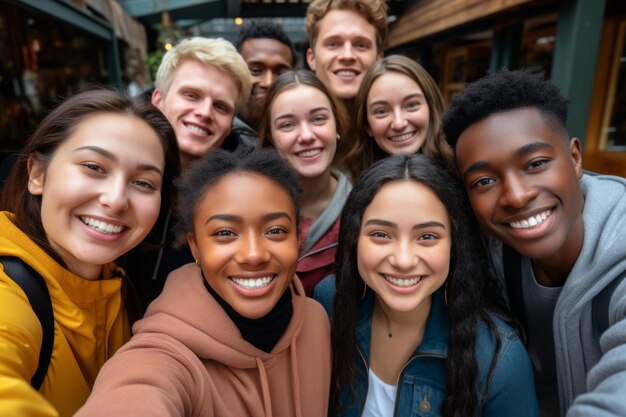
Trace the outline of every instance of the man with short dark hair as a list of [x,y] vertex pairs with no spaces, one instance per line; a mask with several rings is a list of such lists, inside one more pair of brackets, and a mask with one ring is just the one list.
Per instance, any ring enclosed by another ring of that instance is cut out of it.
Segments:
[[274,81],[281,73],[294,68],[295,64],[295,55],[292,44],[288,36],[280,24],[265,20],[251,22],[243,27],[236,42],[235,46],[248,66],[252,83],[251,93],[247,102],[241,107],[238,115],[233,121],[231,136],[236,137],[238,141],[251,145],[258,146],[258,126],[267,90]]
[[505,284],[511,308],[526,330],[529,352],[535,368],[535,380],[542,417],[575,416],[626,416],[626,254],[626,178],[583,172],[580,139],[569,136],[566,126],[568,100],[562,96],[554,83],[527,70],[509,71],[504,70],[471,83],[453,98],[443,119],[443,130],[455,153],[456,164],[478,222],[489,238],[494,270]]

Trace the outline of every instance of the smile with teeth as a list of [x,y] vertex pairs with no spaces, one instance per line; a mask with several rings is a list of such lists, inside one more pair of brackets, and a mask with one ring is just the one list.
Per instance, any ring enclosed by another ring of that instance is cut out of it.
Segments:
[[357,73],[356,71],[348,70],[341,70],[334,73],[338,76],[343,77],[353,77],[357,75]]
[[404,134],[396,136],[390,136],[389,139],[393,142],[402,142],[407,140],[413,136],[415,132],[409,132]]
[[509,223],[510,227],[514,229],[526,229],[536,227],[543,223],[551,214],[553,210],[547,210],[541,213],[523,220]]
[[313,149],[309,150],[298,152],[295,154],[299,157],[304,157],[306,158],[315,156],[321,153],[321,149]]
[[186,127],[190,130],[196,133],[203,135],[209,135],[209,131],[192,124],[185,124]]
[[423,276],[419,276],[403,279],[405,278],[397,278],[384,274],[384,278],[392,284],[396,286],[403,287],[409,287],[415,285],[421,281],[422,277]]
[[271,275],[269,276],[250,279],[231,277],[229,278],[238,285],[246,289],[257,289],[265,287],[269,285],[273,279],[274,279],[275,275]]
[[93,229],[101,233],[108,234],[118,234],[124,230],[124,226],[111,224],[101,221],[95,219],[87,216],[81,216],[80,218],[83,223],[89,226]]

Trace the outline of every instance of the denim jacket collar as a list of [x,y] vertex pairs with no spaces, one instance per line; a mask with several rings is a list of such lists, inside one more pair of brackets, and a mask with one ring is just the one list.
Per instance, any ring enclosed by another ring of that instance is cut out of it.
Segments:
[[[432,301],[431,310],[428,317],[422,342],[418,347],[415,354],[430,354],[447,358],[448,337],[450,328],[450,318],[444,300],[444,288],[441,288],[432,295]],[[356,335],[357,344],[369,365],[372,314],[375,300],[375,293],[368,287],[364,298],[359,307]]]

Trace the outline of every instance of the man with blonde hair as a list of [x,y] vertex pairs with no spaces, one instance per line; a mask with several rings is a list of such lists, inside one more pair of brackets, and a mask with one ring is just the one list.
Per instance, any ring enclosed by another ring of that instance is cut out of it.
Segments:
[[250,76],[247,65],[231,43],[223,39],[194,37],[183,40],[165,54],[156,75],[156,87],[152,95],[152,103],[163,112],[175,129],[184,170],[191,162],[203,156],[211,148],[225,147],[232,150],[238,144],[225,144],[224,141],[231,129],[233,119],[241,105],[247,102],[251,86]]
[[310,46],[307,52],[307,63],[320,79],[336,97],[349,102],[356,96],[366,71],[375,61],[383,57],[383,49],[388,33],[388,7],[384,0],[313,0],[308,7],[306,17],[306,29]]
[[[247,102],[251,87],[250,74],[246,63],[231,43],[223,39],[193,37],[183,40],[165,54],[156,75],[156,86],[152,94],[152,103],[162,111],[174,128],[179,146],[182,169],[188,168],[191,163],[205,155],[212,148],[222,148],[233,151],[239,144],[236,140],[228,138],[233,119],[241,105]],[[159,245],[137,247],[126,255],[126,269],[143,303],[149,303],[160,294],[168,273],[194,260],[188,247],[174,248],[174,233],[172,228],[174,214],[171,208],[161,214],[149,237],[152,242],[157,241]]]

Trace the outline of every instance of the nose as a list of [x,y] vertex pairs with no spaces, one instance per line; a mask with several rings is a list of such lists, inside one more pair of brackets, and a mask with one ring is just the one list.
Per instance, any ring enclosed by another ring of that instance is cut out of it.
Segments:
[[401,108],[395,107],[393,113],[393,119],[391,127],[395,130],[400,130],[404,129],[407,124],[407,121]]
[[503,206],[509,206],[517,208],[523,208],[533,199],[537,196],[538,192],[527,180],[520,175],[516,174],[510,174],[503,178],[502,195],[501,193],[500,204]]
[[125,211],[128,209],[129,205],[128,193],[126,179],[119,177],[112,177],[111,180],[103,183],[99,201],[105,207],[109,213],[117,213]]
[[343,45],[340,52],[341,52],[340,57],[342,59],[354,59],[353,47],[351,43],[352,42],[346,41]]
[[315,136],[312,130],[307,121],[302,121],[300,124],[300,133],[298,137],[299,142],[307,142],[311,141],[315,139]]
[[238,250],[235,259],[237,263],[254,267],[262,265],[270,261],[271,255],[264,243],[263,237],[258,235],[258,233],[250,231],[241,236],[241,245]]
[[274,73],[270,70],[266,70],[260,77],[259,82],[260,87],[268,88],[270,87],[276,77]]
[[399,271],[404,272],[409,272],[414,270],[419,263],[419,256],[415,247],[410,239],[401,239],[395,247],[395,249],[390,259],[391,265]]
[[212,116],[212,101],[209,97],[204,99],[197,102],[195,108],[194,107],[195,113],[196,115],[204,119],[210,119]]

